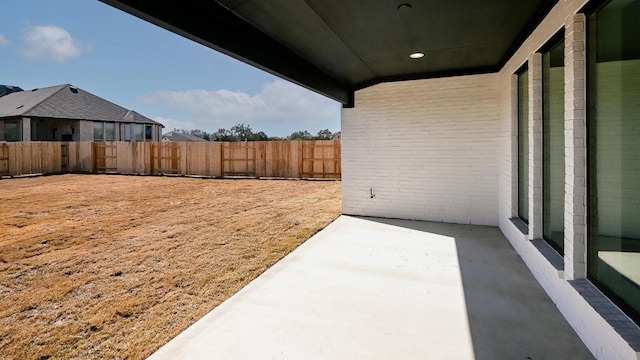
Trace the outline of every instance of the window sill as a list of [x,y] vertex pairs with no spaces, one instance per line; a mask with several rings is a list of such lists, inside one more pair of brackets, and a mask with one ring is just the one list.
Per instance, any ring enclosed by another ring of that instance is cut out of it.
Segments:
[[528,235],[528,225],[518,217],[514,217],[509,219],[524,236]]
[[582,297],[622,338],[636,352],[640,352],[640,328],[608,298],[587,279],[569,280],[569,283]]
[[552,247],[543,239],[535,239],[531,241],[532,244],[549,263],[549,264],[555,268],[558,273],[559,278],[564,278],[564,258]]
[[[545,241],[541,239],[535,239],[531,241],[532,245],[536,248],[545,259],[555,268],[558,273],[558,278],[563,278],[564,266],[564,260],[562,256]],[[528,236],[528,225],[518,217],[508,219],[512,222],[512,223],[524,236]]]

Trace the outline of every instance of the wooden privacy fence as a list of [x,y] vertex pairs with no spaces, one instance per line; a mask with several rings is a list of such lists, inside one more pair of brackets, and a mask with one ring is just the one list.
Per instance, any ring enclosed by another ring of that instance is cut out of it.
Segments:
[[339,140],[312,141],[223,142],[50,142],[0,143],[0,176],[16,176],[32,174],[45,174],[71,172],[137,174],[167,174],[212,177],[233,177],[316,178],[326,178],[339,179],[341,175],[341,145]]

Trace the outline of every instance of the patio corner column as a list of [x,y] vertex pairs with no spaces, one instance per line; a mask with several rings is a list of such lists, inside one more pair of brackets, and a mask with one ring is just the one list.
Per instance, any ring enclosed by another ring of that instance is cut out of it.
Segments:
[[543,181],[542,176],[543,160],[542,156],[543,144],[542,138],[543,134],[542,119],[542,55],[539,53],[534,53],[529,56],[528,62],[529,74],[529,82],[528,86],[529,96],[529,202],[529,232],[528,236],[529,240],[538,239],[542,238],[543,228],[543,210],[542,205],[543,193]]
[[567,280],[586,278],[587,209],[587,188],[586,145],[587,141],[586,116],[586,18],[584,14],[578,14],[567,18],[565,25],[566,29],[565,34],[565,180],[564,245],[564,271]]

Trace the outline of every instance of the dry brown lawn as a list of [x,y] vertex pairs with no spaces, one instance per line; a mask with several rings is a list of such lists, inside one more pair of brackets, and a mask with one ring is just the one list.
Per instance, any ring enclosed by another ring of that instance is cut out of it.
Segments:
[[0,180],[0,359],[123,358],[137,359],[146,357],[241,288],[338,216],[341,204],[340,183],[333,181],[210,180],[186,178],[92,175],[63,175],[35,178]]

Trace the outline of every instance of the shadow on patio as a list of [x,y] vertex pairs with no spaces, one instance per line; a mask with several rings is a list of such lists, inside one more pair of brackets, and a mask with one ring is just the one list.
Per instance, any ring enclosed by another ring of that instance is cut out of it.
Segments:
[[259,358],[290,359],[360,359],[588,359],[592,357],[498,229],[493,227],[341,216],[337,220],[154,354],[151,359],[196,358],[252,359]]

